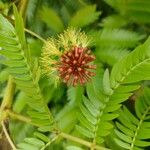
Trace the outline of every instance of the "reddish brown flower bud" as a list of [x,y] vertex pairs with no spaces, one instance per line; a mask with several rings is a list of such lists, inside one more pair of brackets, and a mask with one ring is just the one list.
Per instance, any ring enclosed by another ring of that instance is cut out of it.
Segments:
[[60,77],[63,81],[69,85],[71,85],[76,86],[78,83],[82,85],[89,81],[91,78],[91,77],[95,75],[95,73],[90,71],[96,69],[96,66],[94,65],[88,64],[95,60],[95,56],[93,55],[91,55],[91,51],[86,48],[78,47],[72,47],[72,48],[61,56],[60,61],[58,64],[58,70]]

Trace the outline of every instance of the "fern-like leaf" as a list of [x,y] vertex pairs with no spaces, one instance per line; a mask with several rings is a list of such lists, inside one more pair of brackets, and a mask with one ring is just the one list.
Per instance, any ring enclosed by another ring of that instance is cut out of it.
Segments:
[[35,132],[34,135],[34,137],[29,138],[25,138],[21,143],[17,144],[17,146],[19,149],[20,150],[44,150],[48,144],[49,142],[50,144],[50,139],[46,136],[43,134],[39,132]]
[[96,20],[97,20],[100,14],[100,12],[96,12],[96,5],[90,5],[86,6],[82,8],[78,11],[76,13],[71,19],[69,25],[74,27],[78,27],[81,28],[86,26],[92,23]]
[[111,15],[103,19],[101,24],[99,24],[105,28],[109,28],[112,29],[116,28],[120,28],[126,25],[127,23],[127,21],[125,20],[126,19],[121,16],[117,15]]
[[[23,23],[21,16],[19,15],[15,6],[14,5],[15,23],[15,29],[1,14],[0,17],[0,44],[1,50],[0,52],[4,57],[1,62],[8,66],[7,67],[8,72],[12,75],[16,83],[18,88],[19,88],[26,93],[29,97],[28,101],[27,102],[31,108],[35,110],[31,113],[30,111],[30,115],[33,119],[32,121],[37,124],[40,126],[50,126],[53,122],[53,118],[44,100],[39,87],[38,82],[40,74],[40,70],[38,66],[36,60],[33,64],[29,56],[27,44],[25,39]],[[39,119],[38,122],[34,122],[37,119]],[[45,116],[41,118],[40,117],[41,115]]]
[[67,145],[66,150],[84,150],[82,148],[75,146],[68,146]]
[[44,6],[40,12],[41,20],[47,24],[51,29],[57,33],[62,31],[64,27],[63,23],[61,19],[55,11],[54,9],[50,8],[49,8],[45,6],[45,8]]
[[123,102],[129,98],[135,90],[139,88],[140,84],[140,81],[145,80],[149,80],[150,78],[150,38],[148,38],[148,40],[142,45],[138,47],[128,55],[126,56],[122,59],[116,64],[114,66],[110,75],[109,74],[108,70],[105,71],[102,83],[103,85],[103,94],[98,94],[94,91],[98,91],[93,87],[89,87],[87,91],[88,97],[89,99],[83,97],[83,104],[85,105],[81,105],[82,119],[80,119],[81,124],[78,128],[82,134],[86,135],[89,138],[93,139],[93,143],[97,143],[95,142],[101,143],[104,141],[104,137],[108,135],[110,133],[110,129],[114,126],[109,122],[111,121],[119,116],[118,112],[117,111],[120,107],[122,102]]
[[139,40],[143,39],[144,35],[140,35],[137,33],[130,31],[122,29],[110,29],[106,28],[106,30],[104,27],[104,29],[94,34],[93,33],[94,39],[94,43],[98,46],[104,48],[111,47],[120,48],[124,49],[122,48],[130,48],[134,47],[138,44]]
[[125,49],[110,48],[106,48],[108,47],[104,48],[97,48],[96,50],[97,58],[99,58],[101,62],[102,60],[102,62],[107,64],[111,66],[112,66],[118,61],[128,54],[129,54],[129,50]]
[[120,111],[120,117],[118,118],[119,122],[116,122],[116,127],[115,132],[117,136],[117,138],[115,138],[116,143],[122,147],[129,150],[138,150],[143,149],[148,146],[150,146],[150,142],[147,140],[150,139],[150,123],[148,122],[150,115],[149,117],[150,111],[150,100],[149,102],[150,96],[150,91],[147,87],[144,91],[144,94],[138,100],[137,99],[135,104],[136,116],[135,116],[125,107],[123,107]]
[[129,18],[129,19],[139,23],[150,23],[149,17],[150,13],[150,1],[146,0],[132,0],[128,1],[120,0],[103,0],[115,9],[119,11],[121,15]]

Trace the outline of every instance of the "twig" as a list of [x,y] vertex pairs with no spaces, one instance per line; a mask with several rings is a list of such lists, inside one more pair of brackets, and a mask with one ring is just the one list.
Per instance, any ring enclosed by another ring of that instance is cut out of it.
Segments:
[[48,146],[58,138],[59,136],[58,135],[56,136],[51,140],[43,147],[39,150],[46,150],[44,149]]
[[45,43],[46,41],[46,40],[34,32],[28,29],[24,28],[24,32],[25,31],[28,33],[32,35],[40,40]]
[[13,150],[16,150],[17,149],[14,144],[9,135],[5,126],[4,122],[2,121],[1,125],[2,125],[3,130],[6,137]]
[[24,20],[25,23],[26,21],[26,12],[28,1],[29,0],[21,0],[19,6],[20,6],[19,11],[19,12],[22,16]]
[[[81,144],[90,148],[91,146],[95,149],[100,150],[110,150],[110,149],[98,146],[99,145],[93,145],[93,143],[87,141],[77,137],[72,136],[66,133],[61,132],[60,131],[57,135],[68,140],[76,142]],[[11,111],[10,109],[8,112],[9,116],[12,116],[13,119],[17,119],[24,122],[28,123],[32,125],[34,125],[38,127],[39,127],[38,124],[33,124],[29,118],[16,113]],[[49,144],[51,144],[50,141]]]
[[0,122],[4,120],[7,116],[6,111],[5,113],[5,109],[9,109],[10,108],[12,103],[13,97],[15,90],[15,83],[13,81],[12,77],[9,77],[9,78],[6,89],[4,97],[2,101],[2,103],[0,107]]
[[15,119],[17,119],[21,121],[26,122],[26,123],[31,122],[31,119],[24,116],[18,114],[10,110],[6,110],[6,111],[8,115],[9,116]]
[[39,125],[32,122],[30,118],[27,117],[14,112],[13,111],[8,109],[7,111],[6,109],[7,116],[8,116],[13,119],[16,120],[18,120],[23,122],[28,123],[34,126],[39,127]]
[[72,136],[68,134],[61,132],[59,135],[62,137],[67,139],[81,144],[90,148],[91,146],[95,149],[100,150],[111,150],[103,147],[101,147],[97,145],[93,145],[93,143],[89,142],[77,137]]
[[[26,28],[24,28],[24,31],[37,38],[43,42],[44,44],[46,41],[46,40],[36,33]],[[12,17],[6,16],[5,14],[1,14],[7,19],[14,25],[14,19],[10,18]]]

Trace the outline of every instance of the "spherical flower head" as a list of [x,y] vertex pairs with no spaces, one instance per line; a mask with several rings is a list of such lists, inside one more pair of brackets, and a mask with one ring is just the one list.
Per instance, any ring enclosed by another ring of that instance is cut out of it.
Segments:
[[58,83],[58,81],[62,81],[68,85],[72,85],[74,86],[79,85],[77,84],[83,85],[89,81],[90,81],[91,77],[95,75],[96,74],[92,71],[96,69],[96,65],[93,65],[93,61],[95,60],[95,56],[92,53],[90,49],[88,49],[89,43],[90,42],[84,32],[81,32],[74,29],[68,29],[63,33],[59,35],[57,39],[48,39],[43,48],[43,49],[40,61],[41,62],[42,70],[43,74],[45,74],[52,79],[54,79],[55,83]]

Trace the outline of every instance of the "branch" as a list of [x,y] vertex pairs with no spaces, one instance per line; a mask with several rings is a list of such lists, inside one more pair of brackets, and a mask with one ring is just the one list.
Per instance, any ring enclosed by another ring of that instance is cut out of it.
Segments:
[[62,132],[61,131],[60,136],[68,140],[70,140],[81,144],[90,148],[92,147],[97,150],[111,150],[103,147],[101,147],[97,145],[93,145],[93,143],[87,141],[77,137],[72,136],[68,134]]
[[[24,28],[24,31],[35,37],[40,40],[44,43],[46,42],[46,40],[36,33],[26,28]],[[1,14],[7,19],[14,25],[14,19],[10,18],[12,17],[6,16],[5,14]]]
[[[103,147],[101,147],[97,145],[95,145],[92,143],[77,137],[72,136],[66,133],[64,133],[60,131],[60,132],[57,133],[57,135],[68,140],[76,142],[81,144],[85,146],[90,148],[91,147],[92,147],[97,150],[111,150]],[[17,119],[26,123],[33,125],[37,127],[40,127],[36,124],[33,124],[30,118],[26,117],[11,111],[12,110],[6,110],[8,111],[8,115],[14,119]],[[55,130],[54,133],[56,134]],[[48,143],[51,144],[51,142]]]
[[26,19],[26,11],[28,3],[28,0],[21,0],[19,6],[20,6],[19,11],[23,18],[24,18],[24,22],[27,22],[25,21]]
[[7,116],[8,116],[13,119],[16,120],[22,121],[23,122],[28,123],[34,126],[38,127],[40,126],[32,122],[30,118],[27,117],[16,113],[9,109],[6,110]]
[[6,89],[3,100],[2,99],[2,103],[0,109],[0,124],[7,116],[6,109],[9,109],[11,107],[14,93],[15,91],[15,83],[13,81],[12,77],[9,77],[9,78]]
[[45,146],[40,149],[41,150],[45,150],[50,144],[56,140],[59,136],[58,135],[56,136],[48,142]]
[[24,31],[37,38],[43,42],[44,43],[47,41],[39,35],[32,31],[28,29],[24,28]]
[[10,110],[6,110],[6,111],[8,115],[9,116],[13,118],[27,123],[31,122],[31,119],[24,116],[18,114]]
[[1,125],[2,125],[3,130],[6,137],[13,150],[16,150],[17,148],[15,146],[8,133],[5,125],[3,121],[2,121]]

